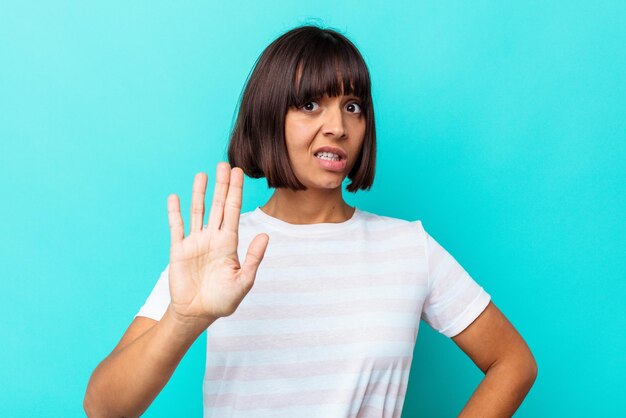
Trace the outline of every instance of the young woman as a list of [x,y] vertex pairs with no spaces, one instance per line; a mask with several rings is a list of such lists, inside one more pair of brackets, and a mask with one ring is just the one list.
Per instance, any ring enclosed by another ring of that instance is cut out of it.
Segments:
[[[461,412],[461,416],[499,417],[512,415],[528,392],[536,376],[536,364],[524,340],[467,272],[424,230],[422,223],[376,215],[348,205],[342,197],[342,181],[348,176],[350,193],[371,188],[374,178],[376,148],[374,115],[368,70],[357,48],[347,39],[335,31],[306,26],[289,31],[274,41],[261,55],[247,83],[228,150],[229,164],[222,162],[217,166],[213,199],[207,225],[203,227],[207,176],[201,172],[194,179],[189,234],[185,236],[177,195],[167,198],[171,240],[170,263],[114,351],[95,368],[83,404],[89,416],[137,416],[144,411],[159,393],[192,343],[207,329],[207,360],[203,389],[205,417],[399,417],[402,410],[420,318],[453,340],[486,375]],[[240,214],[244,173],[253,178],[265,177],[274,194],[262,207]]]

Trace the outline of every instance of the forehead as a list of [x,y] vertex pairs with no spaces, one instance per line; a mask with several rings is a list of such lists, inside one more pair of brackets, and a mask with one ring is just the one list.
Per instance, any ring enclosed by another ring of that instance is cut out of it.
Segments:
[[362,60],[348,54],[327,54],[319,55],[312,53],[301,58],[296,67],[293,78],[292,105],[308,98],[327,96],[333,97],[342,95],[358,97],[364,99],[368,97],[370,93],[369,78],[366,67]]

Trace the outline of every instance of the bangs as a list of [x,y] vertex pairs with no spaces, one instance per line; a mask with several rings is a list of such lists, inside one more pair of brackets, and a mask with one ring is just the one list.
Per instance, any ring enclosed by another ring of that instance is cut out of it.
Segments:
[[371,95],[369,72],[362,56],[354,44],[343,35],[331,29],[323,29],[313,26],[303,26],[288,31],[272,42],[261,54],[248,78],[240,100],[239,110],[228,148],[228,159],[232,167],[241,167],[245,174],[253,178],[265,177],[269,188],[287,188],[295,191],[308,189],[298,179],[291,165],[285,132],[286,116],[293,107],[300,107],[310,101],[318,100],[325,96],[336,97],[341,95],[352,96],[360,101],[365,124],[365,131],[360,152],[347,176],[352,181],[345,189],[353,193],[359,190],[371,189],[374,180],[376,160],[376,134],[374,110]]
[[339,42],[330,36],[317,39],[304,47],[297,63],[294,79],[294,84],[289,96],[289,106],[299,107],[313,99],[318,99],[326,95],[333,97],[341,95],[352,95],[360,98],[362,107],[368,107],[370,99],[370,82],[367,67],[357,50],[350,45]]

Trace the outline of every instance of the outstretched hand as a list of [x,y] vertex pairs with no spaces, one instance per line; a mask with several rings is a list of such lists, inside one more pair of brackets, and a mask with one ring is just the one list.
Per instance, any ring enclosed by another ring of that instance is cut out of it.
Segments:
[[250,244],[243,265],[240,264],[237,251],[238,245],[238,230],[242,199],[244,172],[238,167],[231,168],[227,162],[220,162],[217,166],[214,194],[207,227],[203,228],[205,208],[204,204],[207,184],[207,175],[199,172],[195,177],[193,185],[189,234],[185,237],[178,196],[174,193],[168,197],[168,215],[171,238],[169,280],[171,301],[170,306],[174,313],[182,319],[191,320],[214,320],[220,317],[232,315],[254,283],[256,273],[265,253],[269,239],[268,234],[258,234]]

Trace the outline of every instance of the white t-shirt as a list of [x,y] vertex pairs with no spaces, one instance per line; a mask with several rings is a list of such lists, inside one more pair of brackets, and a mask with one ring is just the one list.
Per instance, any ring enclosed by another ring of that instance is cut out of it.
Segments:
[[[491,297],[468,274],[451,255],[426,233],[420,221],[410,221],[378,215],[356,209],[352,218],[344,222],[303,225],[288,224],[257,209],[240,215],[238,255],[243,264],[249,243],[259,233],[267,233],[271,239],[251,290],[231,316],[220,318],[208,328],[206,368],[203,386],[204,417],[325,417],[401,417],[420,318],[448,337],[457,335],[476,319],[489,303]],[[160,320],[169,304],[168,268],[166,268],[138,315]]]

